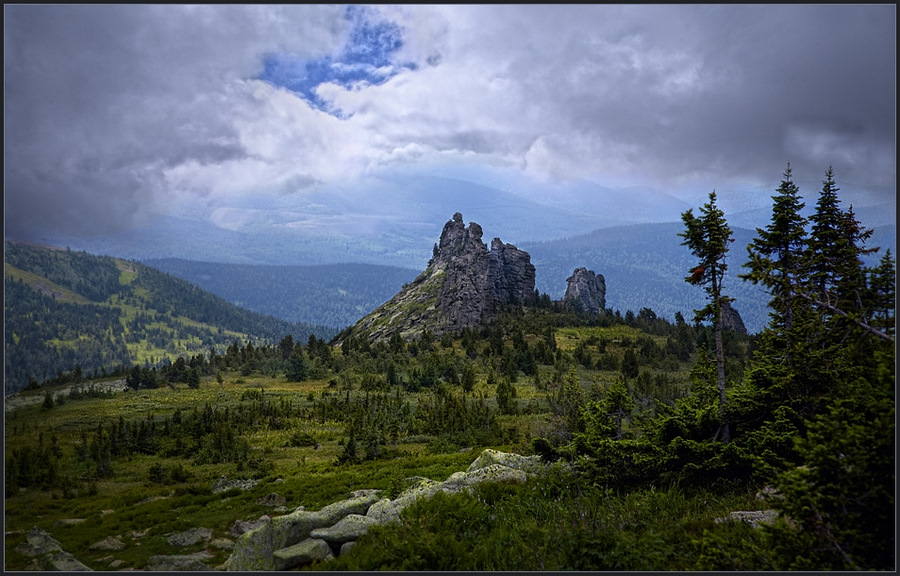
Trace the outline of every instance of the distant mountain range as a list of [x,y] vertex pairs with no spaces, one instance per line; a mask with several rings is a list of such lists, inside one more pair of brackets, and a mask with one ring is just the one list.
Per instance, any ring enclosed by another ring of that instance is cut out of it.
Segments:
[[[395,173],[372,178],[344,189],[332,185],[291,194],[242,195],[211,207],[200,203],[113,236],[76,239],[46,232],[45,243],[154,263],[181,278],[188,279],[233,303],[285,319],[341,327],[352,323],[391,296],[426,266],[445,222],[456,212],[484,227],[487,243],[495,236],[529,252],[537,269],[537,289],[561,299],[567,276],[580,265],[604,275],[608,284],[608,306],[625,311],[649,307],[670,320],[677,310],[687,317],[702,303],[702,292],[682,282],[691,256],[680,243],[681,213],[696,206],[665,192],[648,187],[612,188],[586,181],[542,184],[496,172],[476,171],[467,175]],[[736,235],[727,282],[748,330],[755,333],[766,324],[765,295],[757,288],[737,280],[736,275],[746,258],[746,243],[770,221],[772,189],[721,190],[719,203]],[[843,188],[840,192],[844,208],[852,204],[859,220],[877,232],[869,245],[895,247],[896,203],[883,193]],[[821,182],[800,182],[807,215],[813,211]],[[216,262],[240,267],[216,269]],[[241,266],[283,266],[281,270]],[[349,264],[374,266],[352,268]]]
[[508,191],[488,185],[446,177],[418,175],[410,178],[373,179],[349,192],[333,188],[286,196],[261,196],[236,198],[212,210],[196,206],[111,236],[78,239],[47,232],[42,242],[137,260],[177,258],[186,260],[240,264],[302,265],[345,263],[366,263],[424,270],[444,222],[457,211],[507,242],[544,241],[588,233],[599,228],[633,223],[675,221],[689,205],[663,192],[647,188],[615,190],[588,183],[554,188],[558,195],[542,196],[539,190]]
[[[607,284],[607,308],[636,312],[645,307],[670,320],[680,311],[689,321],[695,310],[705,305],[703,291],[683,281],[694,261],[677,234],[684,230],[681,223],[658,223],[606,228],[561,240],[521,243],[518,247],[529,253],[536,268],[536,288],[554,299],[562,299],[567,279],[577,267],[583,266],[604,276]],[[242,307],[288,320],[327,325],[338,328],[350,325],[396,294],[422,270],[365,264],[345,264],[302,266],[241,265],[169,259],[151,260],[146,263],[191,282]],[[747,259],[746,247],[756,235],[755,231],[734,227],[735,242],[728,258],[729,269],[725,281],[725,291],[736,300],[734,304],[751,334],[760,331],[768,321],[767,313],[768,296],[758,287],[736,278]],[[870,246],[895,247],[895,226],[876,227]],[[872,265],[884,250],[868,258]]]

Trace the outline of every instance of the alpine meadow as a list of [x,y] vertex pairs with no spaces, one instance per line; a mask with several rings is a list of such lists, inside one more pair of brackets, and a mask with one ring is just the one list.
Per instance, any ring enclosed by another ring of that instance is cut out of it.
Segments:
[[[6,382],[32,372],[25,390],[5,399],[6,569],[277,570],[891,570],[894,566],[894,258],[888,248],[873,268],[862,264],[869,232],[840,204],[830,169],[808,220],[789,165],[773,198],[771,221],[747,246],[736,246],[713,191],[706,204],[683,213],[683,246],[696,260],[683,281],[706,294],[707,306],[671,324],[648,307],[623,314],[605,307],[606,288],[602,275],[575,270],[563,300],[536,291],[529,254],[495,238],[488,251],[477,223],[465,226],[460,213],[448,222],[425,271],[384,304],[339,334],[242,312],[209,295],[140,264],[69,251],[6,243]],[[742,250],[747,264],[742,279],[767,291],[770,321],[763,331],[749,335],[735,324],[723,272]],[[77,359],[79,365],[38,383],[39,358]]]

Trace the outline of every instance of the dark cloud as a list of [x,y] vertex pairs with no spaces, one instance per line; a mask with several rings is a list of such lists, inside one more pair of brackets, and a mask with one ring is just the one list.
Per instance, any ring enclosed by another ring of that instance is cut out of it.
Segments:
[[590,178],[609,185],[649,185],[669,191],[776,186],[788,161],[798,179],[818,180],[831,164],[840,182],[871,189],[893,199],[896,183],[896,8],[892,5],[608,5],[314,6],[20,6],[4,7],[5,95],[5,198],[7,235],[22,235],[39,226],[84,233],[106,233],[202,197],[211,211],[229,195],[296,192],[387,165],[481,164],[519,168],[534,177]]

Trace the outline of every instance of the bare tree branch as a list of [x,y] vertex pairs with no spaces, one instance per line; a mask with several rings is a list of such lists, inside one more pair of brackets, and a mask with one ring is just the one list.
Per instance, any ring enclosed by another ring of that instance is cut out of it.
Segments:
[[893,343],[896,338],[879,330],[863,322],[851,317],[847,313],[832,305],[821,301],[803,292],[797,292],[797,294],[817,306],[821,307],[850,320],[858,326],[868,332],[882,339]]

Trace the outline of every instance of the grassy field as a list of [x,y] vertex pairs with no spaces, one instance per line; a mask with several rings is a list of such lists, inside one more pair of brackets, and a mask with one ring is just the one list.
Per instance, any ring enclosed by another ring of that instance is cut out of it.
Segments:
[[[114,460],[114,479],[91,479],[90,464],[77,460],[81,432],[95,429],[98,423],[170,415],[177,410],[188,411],[208,403],[217,407],[236,406],[244,394],[262,389],[269,402],[285,399],[301,405],[329,390],[328,381],[290,383],[281,378],[233,376],[219,383],[209,378],[197,390],[184,387],[119,392],[112,397],[69,400],[46,411],[39,403],[7,413],[5,436],[7,450],[34,448],[55,436],[61,449],[60,470],[70,481],[52,489],[23,488],[5,498],[6,570],[25,570],[32,560],[15,549],[25,541],[25,533],[34,526],[50,532],[66,550],[95,570],[108,569],[110,555],[135,568],[142,568],[153,554],[193,553],[206,545],[172,549],[165,536],[195,527],[212,528],[215,538],[235,539],[228,532],[236,520],[254,520],[273,510],[255,504],[258,499],[274,491],[285,497],[289,511],[301,506],[313,510],[349,496],[350,491],[367,488],[388,489],[402,479],[418,475],[441,481],[454,472],[465,469],[478,455],[477,450],[446,454],[427,454],[425,438],[396,444],[402,458],[341,466],[334,465],[346,441],[344,425],[338,422],[298,421],[285,430],[260,429],[246,435],[252,447],[251,455],[263,458],[268,465],[258,471],[232,463],[195,465],[189,459],[140,454]],[[254,478],[260,482],[246,493],[235,489],[223,494],[213,494],[209,487],[224,474],[229,478]],[[165,470],[181,466],[188,476],[186,481],[164,486],[150,481],[151,468],[157,464]],[[320,445],[316,447],[285,446],[295,429],[310,434]],[[110,536],[118,536],[127,546],[121,551],[92,550],[90,546]],[[223,562],[229,553],[219,549],[210,566]],[[43,395],[46,390],[22,393]]]
[[[496,394],[501,373],[486,354],[473,361],[478,376],[467,398],[487,405],[496,421],[491,443],[464,441],[475,436],[403,433],[383,445],[381,458],[339,464],[349,441],[347,422],[318,410],[332,400],[365,400],[369,393],[361,388],[362,374],[339,368],[323,379],[289,383],[284,376],[226,371],[204,377],[196,390],[184,384],[160,384],[160,388],[122,391],[106,397],[71,398],[47,408],[38,403],[6,411],[6,451],[42,451],[53,445],[58,455],[55,482],[6,492],[5,569],[26,570],[33,561],[19,549],[33,526],[49,532],[66,550],[92,569],[144,568],[151,556],[207,551],[213,555],[205,564],[215,568],[229,557],[230,530],[237,520],[249,521],[277,512],[256,502],[274,491],[286,499],[286,512],[301,506],[313,511],[349,496],[352,491],[375,488],[396,495],[413,476],[440,481],[470,465],[485,447],[531,455],[531,438],[553,435],[559,423],[552,410],[562,382],[574,379],[587,399],[599,397],[622,376],[620,371],[592,366],[605,354],[620,364],[626,351],[639,350],[639,337],[664,347],[666,340],[625,326],[562,328],[556,331],[555,346],[569,358],[579,356],[585,361],[540,365],[536,376],[520,372],[513,382],[515,411],[501,415]],[[480,520],[480,529],[454,545],[480,552],[454,568],[448,549],[427,538],[439,538],[443,516],[451,517],[466,507],[478,508],[487,496],[465,496],[415,508],[408,520],[428,533],[407,534],[408,526],[375,531],[370,542],[395,556],[358,551],[330,567],[352,569],[544,569],[580,569],[575,560],[598,526],[622,526],[621,542],[609,544],[642,550],[642,537],[659,543],[667,552],[653,556],[648,549],[634,557],[631,566],[658,569],[691,567],[687,552],[679,552],[687,534],[698,536],[714,526],[714,518],[753,502],[752,493],[716,494],[702,491],[685,494],[674,487],[613,496],[596,486],[578,484],[575,478],[536,480],[502,497],[504,505]],[[98,426],[110,427],[117,422],[153,422],[161,426],[179,412],[186,415],[210,407],[234,412],[260,406],[290,406],[296,415],[274,427],[264,419],[240,431],[236,441],[248,443],[246,457],[214,464],[197,457],[203,442],[187,439],[196,450],[181,456],[133,453],[111,459],[112,476],[97,475],[97,461],[82,456],[98,436]],[[643,359],[647,385],[663,380],[676,392],[686,386],[689,363],[654,367],[652,359]],[[169,545],[167,537],[198,527],[210,528],[218,544],[202,543],[185,547]],[[258,481],[251,489],[212,493],[212,485],[222,477]],[[437,390],[424,388],[419,392],[403,391],[403,400],[415,407],[434,401]],[[466,353],[459,338],[436,351],[436,357],[463,359]],[[433,553],[408,564],[403,552],[406,540]],[[117,537],[126,547],[116,551],[91,548],[108,537]],[[506,542],[515,542],[520,554],[495,558],[486,551],[504,549]],[[539,555],[522,556],[529,537],[546,549]],[[354,351],[342,360],[367,366],[372,360]],[[403,367],[406,377],[426,356]],[[49,388],[20,393],[42,398]],[[401,398],[396,386],[382,395]],[[608,565],[596,559],[580,568]],[[639,380],[631,392],[640,398]],[[576,548],[557,545],[571,539]],[[539,337],[526,336],[532,346]],[[463,394],[457,384],[451,393]]]

